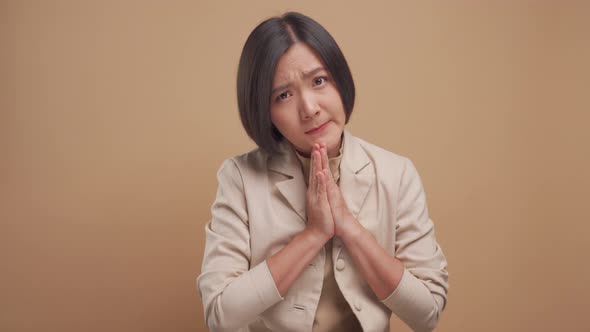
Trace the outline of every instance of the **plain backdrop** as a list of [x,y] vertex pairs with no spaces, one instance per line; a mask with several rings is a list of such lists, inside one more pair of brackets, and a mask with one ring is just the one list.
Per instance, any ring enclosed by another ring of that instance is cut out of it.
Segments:
[[[263,19],[296,9],[318,20],[335,37],[348,60],[357,86],[357,101],[349,127],[354,135],[411,159],[422,177],[437,237],[449,261],[450,287],[448,304],[437,331],[580,331],[588,328],[590,225],[590,124],[590,6],[588,1],[296,1],[0,1],[0,331],[204,331],[203,311],[196,286],[204,245],[204,230],[217,187],[216,172],[223,160],[255,148],[240,125],[236,103],[235,83],[239,54],[248,34]],[[391,331],[409,331],[395,316]]]

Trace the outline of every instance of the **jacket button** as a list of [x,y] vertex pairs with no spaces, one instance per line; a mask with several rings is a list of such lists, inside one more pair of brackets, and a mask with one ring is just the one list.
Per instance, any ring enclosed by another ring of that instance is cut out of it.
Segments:
[[356,300],[354,303],[354,307],[357,311],[361,311],[362,310],[362,306],[359,300]]
[[345,263],[343,259],[338,259],[336,264],[336,268],[339,272],[340,271],[344,270],[345,266]]

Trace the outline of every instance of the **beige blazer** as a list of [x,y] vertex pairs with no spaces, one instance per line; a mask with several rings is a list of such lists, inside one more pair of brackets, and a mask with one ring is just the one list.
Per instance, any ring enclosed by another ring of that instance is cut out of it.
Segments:
[[[311,331],[322,287],[326,255],[325,248],[317,255],[288,291],[284,298],[280,296],[265,260],[288,244],[293,237],[304,229],[306,224],[305,182],[300,164],[293,150],[286,141],[282,145],[280,154],[269,156],[258,149],[224,161],[217,174],[219,183],[217,195],[211,209],[211,220],[206,226],[206,241],[201,273],[196,282],[203,302],[206,321],[211,331]],[[343,154],[340,169],[340,187],[350,210],[386,251],[403,262],[405,270],[399,285],[386,300],[379,301],[355,266],[347,250],[338,237],[334,238],[332,256],[337,284],[365,331],[389,331],[389,322],[392,311],[415,331],[428,331],[434,328],[446,303],[448,286],[447,261],[435,238],[434,225],[429,217],[425,193],[419,176],[412,162],[406,158],[373,145],[353,136],[345,128]]]

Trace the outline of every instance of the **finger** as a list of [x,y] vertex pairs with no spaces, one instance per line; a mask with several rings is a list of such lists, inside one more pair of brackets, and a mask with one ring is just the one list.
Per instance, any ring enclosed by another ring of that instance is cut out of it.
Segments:
[[326,169],[322,170],[324,183],[325,193],[326,200],[327,200],[331,207],[335,201],[335,197],[332,196],[334,196],[332,180],[329,179],[330,177]]
[[325,142],[322,142],[319,147],[321,150],[322,148],[326,150],[326,154],[327,152],[327,146]]
[[318,167],[318,161],[320,160],[321,156],[319,152],[319,151],[314,148],[315,149],[312,149],[310,165],[310,169],[309,173],[310,179],[313,179],[313,181],[316,181],[315,175],[320,169],[321,171],[321,167]]
[[321,196],[321,192],[322,174],[321,172],[317,172],[316,175],[317,180],[316,193],[316,194],[319,199]]
[[310,167],[308,177],[308,187],[310,188],[314,188],[315,182],[315,178],[314,159],[314,151],[312,148],[311,156]]
[[321,152],[318,150],[317,149],[314,153],[316,154],[316,157],[314,161],[314,171],[317,172],[321,171],[322,170],[321,159]]
[[324,146],[324,148],[322,148],[322,162],[323,166],[321,170],[326,171],[326,185],[328,189],[334,185],[335,185],[333,178],[333,175],[329,166],[329,162],[328,158],[327,151]]
[[325,148],[325,144],[323,144],[323,146],[321,149],[321,163],[322,169],[328,169],[329,171],[329,163],[327,153],[327,149]]
[[322,172],[324,172],[325,179],[326,183],[326,189],[329,195],[331,194],[333,189],[336,185],[334,181],[331,172],[330,174],[329,168],[327,169],[323,169]]
[[315,178],[314,185],[315,183],[314,190],[314,194],[316,197],[316,198],[320,196],[319,193],[320,188],[319,185],[321,181],[320,174],[322,173],[316,173],[314,177]]
[[326,183],[326,174],[323,172],[318,172],[318,192],[317,190],[318,195],[318,199],[320,202],[323,201],[328,201],[328,197]]

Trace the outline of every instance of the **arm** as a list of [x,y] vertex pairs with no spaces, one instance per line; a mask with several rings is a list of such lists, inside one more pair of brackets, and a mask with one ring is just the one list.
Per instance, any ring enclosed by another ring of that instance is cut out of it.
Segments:
[[329,238],[305,229],[304,231],[295,236],[289,244],[267,259],[267,264],[277,286],[279,292],[283,297],[287,291],[322,248]]
[[216,198],[211,208],[212,217],[205,230],[205,237],[206,241],[201,273],[197,280],[198,288],[204,305],[205,319],[210,330],[215,331],[233,331],[250,323],[256,319],[259,314],[282,299],[276,287],[269,269],[265,261],[250,267],[251,254],[250,249],[249,221],[242,180],[240,172],[233,160],[225,160],[217,174],[219,184]]
[[344,222],[351,224],[350,233],[342,234],[340,236],[355,264],[377,297],[382,301],[386,299],[398,286],[402,278],[404,271],[404,266],[402,262],[396,258],[388,254],[378,243],[371,233],[362,227],[362,225],[351,215],[352,219]]
[[308,190],[306,194],[307,214],[307,225],[304,231],[294,237],[290,243],[272,256],[267,259],[267,263],[279,290],[280,294],[284,295],[294,282],[313,259],[329,239],[333,237],[334,231],[334,226],[327,196],[327,183],[324,175],[321,171],[316,174],[316,171],[322,169],[321,155],[319,151],[319,145],[313,147],[311,158],[312,156]]
[[[430,331],[436,327],[440,313],[446,301],[446,270],[437,271],[434,269],[430,272],[418,262],[404,261],[398,259],[403,253],[397,252],[397,258],[388,254],[377,242],[373,235],[361,226],[355,218],[346,222],[356,225],[353,228],[358,228],[355,232],[340,236],[356,266],[376,296],[402,320],[415,331]],[[439,274],[444,277],[444,282],[428,277],[428,273]],[[439,284],[430,284],[430,282],[439,282]],[[409,266],[414,265],[415,269]]]
[[[232,330],[248,325],[269,307],[280,301],[294,282],[332,236],[334,228],[326,193],[325,184],[321,177],[310,179],[310,186],[307,193],[308,205],[307,211],[308,221],[306,229],[294,237],[289,244],[263,262],[250,269],[250,239],[247,212],[242,181],[239,170],[232,160],[226,160],[218,172],[219,187],[216,199],[212,207],[212,218],[206,229],[206,244],[201,275],[198,279],[198,285],[205,309],[205,318],[210,329],[215,331]],[[321,167],[318,152],[316,160]]]
[[438,322],[440,314],[446,306],[448,287],[447,261],[435,237],[434,225],[429,216],[425,193],[419,174],[411,161],[406,158],[405,169],[401,179],[396,217],[396,242],[395,246],[396,258],[402,262],[405,268],[401,281],[394,291],[382,302],[387,306],[407,324],[415,330],[431,330],[435,328]]
[[[446,260],[434,237],[434,226],[428,215],[425,195],[421,181],[411,161],[406,158],[406,167],[401,180],[396,222],[397,237],[396,242],[396,257],[390,256],[388,252],[378,244],[376,240],[354,217],[349,211],[338,187],[333,181],[328,183],[328,195],[335,223],[335,234],[341,237],[355,264],[377,297],[399,317],[415,331],[431,331],[437,324],[439,315],[445,305],[448,286],[448,275],[446,271]],[[323,165],[327,165],[327,155],[323,156]],[[324,167],[324,171],[329,174],[329,167]]]

